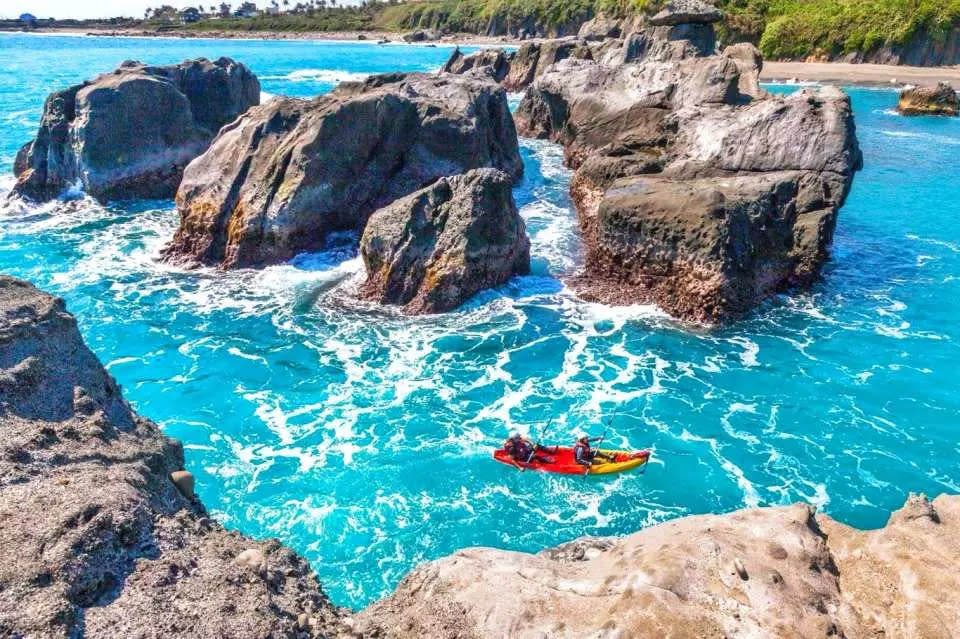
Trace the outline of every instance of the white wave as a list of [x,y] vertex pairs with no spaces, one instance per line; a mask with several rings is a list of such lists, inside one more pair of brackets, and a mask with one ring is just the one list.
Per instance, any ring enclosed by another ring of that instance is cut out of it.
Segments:
[[881,130],[881,133],[890,137],[913,139],[921,140],[937,144],[948,145],[960,145],[960,138],[956,137],[926,133],[909,131],[901,131]]
[[302,69],[293,71],[284,75],[273,75],[261,76],[260,80],[284,80],[294,82],[318,82],[328,84],[336,84],[346,81],[362,81],[371,75],[370,73],[356,72],[352,72],[336,69]]

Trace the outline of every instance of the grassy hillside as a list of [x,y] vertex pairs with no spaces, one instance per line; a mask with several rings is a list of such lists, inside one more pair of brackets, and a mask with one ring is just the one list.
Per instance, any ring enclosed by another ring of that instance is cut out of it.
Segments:
[[[767,58],[801,58],[809,56],[836,56],[857,51],[870,52],[882,46],[903,44],[917,33],[925,33],[934,38],[943,38],[960,23],[960,0],[716,0],[728,18],[718,27],[723,42],[748,40],[758,44]],[[579,24],[600,12],[619,17],[645,11],[655,11],[663,0],[412,0],[393,4],[373,1],[359,7],[331,8],[304,13],[244,19],[207,20],[178,28],[193,29],[288,31],[344,31],[367,30],[401,31],[430,28],[450,32],[485,33],[492,24],[496,33],[511,32],[533,27],[551,34],[567,34],[575,32]]]
[[925,31],[935,38],[944,38],[960,19],[960,0],[722,0],[718,3],[727,13],[726,25],[720,30],[727,40],[747,39],[757,43],[767,58],[794,58],[812,55],[838,55],[858,51],[868,52],[885,45],[904,44],[918,31]]

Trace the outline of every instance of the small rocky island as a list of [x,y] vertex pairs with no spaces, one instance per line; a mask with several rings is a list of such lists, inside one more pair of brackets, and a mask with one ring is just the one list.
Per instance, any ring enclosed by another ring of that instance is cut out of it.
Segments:
[[387,598],[357,613],[332,606],[306,561],[274,540],[256,541],[225,529],[208,517],[183,466],[183,448],[125,403],[120,389],[85,344],[63,302],[17,279],[0,276],[0,550],[0,635],[12,637],[227,637],[236,638],[381,637],[410,638],[622,636],[627,637],[781,636],[814,637],[947,637],[960,635],[960,623],[954,614],[960,585],[960,496],[913,497],[880,530],[858,531],[800,505],[676,519],[621,538],[584,538],[532,555],[485,548],[466,549],[414,569]]
[[37,200],[54,199],[73,186],[98,199],[172,198],[187,164],[203,152],[220,128],[260,101],[260,83],[247,67],[226,57],[212,62],[203,58],[169,66],[152,66],[129,60],[111,73],[51,94],[46,101],[37,137],[18,152],[13,169],[18,179],[13,192]]

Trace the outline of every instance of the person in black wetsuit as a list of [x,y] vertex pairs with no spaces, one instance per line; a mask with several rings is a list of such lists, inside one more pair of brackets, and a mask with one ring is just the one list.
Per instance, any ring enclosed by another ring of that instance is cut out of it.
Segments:
[[530,440],[523,437],[520,433],[515,431],[511,435],[504,443],[503,448],[515,461],[523,463],[528,463],[532,461],[537,461],[541,463],[551,463],[553,459],[536,454],[542,452],[549,452],[546,448],[536,445]]

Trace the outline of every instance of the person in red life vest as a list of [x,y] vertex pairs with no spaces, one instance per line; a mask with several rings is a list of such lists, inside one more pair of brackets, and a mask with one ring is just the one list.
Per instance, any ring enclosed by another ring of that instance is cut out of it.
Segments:
[[600,459],[614,462],[614,458],[602,452],[592,449],[590,443],[602,440],[602,438],[597,437],[591,438],[585,434],[581,434],[578,438],[574,446],[574,458],[577,463],[586,466],[586,473],[592,465],[595,459]]
[[509,454],[511,458],[518,462],[527,463],[531,461],[537,461],[543,463],[552,463],[552,459],[538,455],[539,452],[549,452],[546,448],[536,445],[530,440],[523,437],[519,432],[514,431],[508,439],[504,442],[503,449]]

